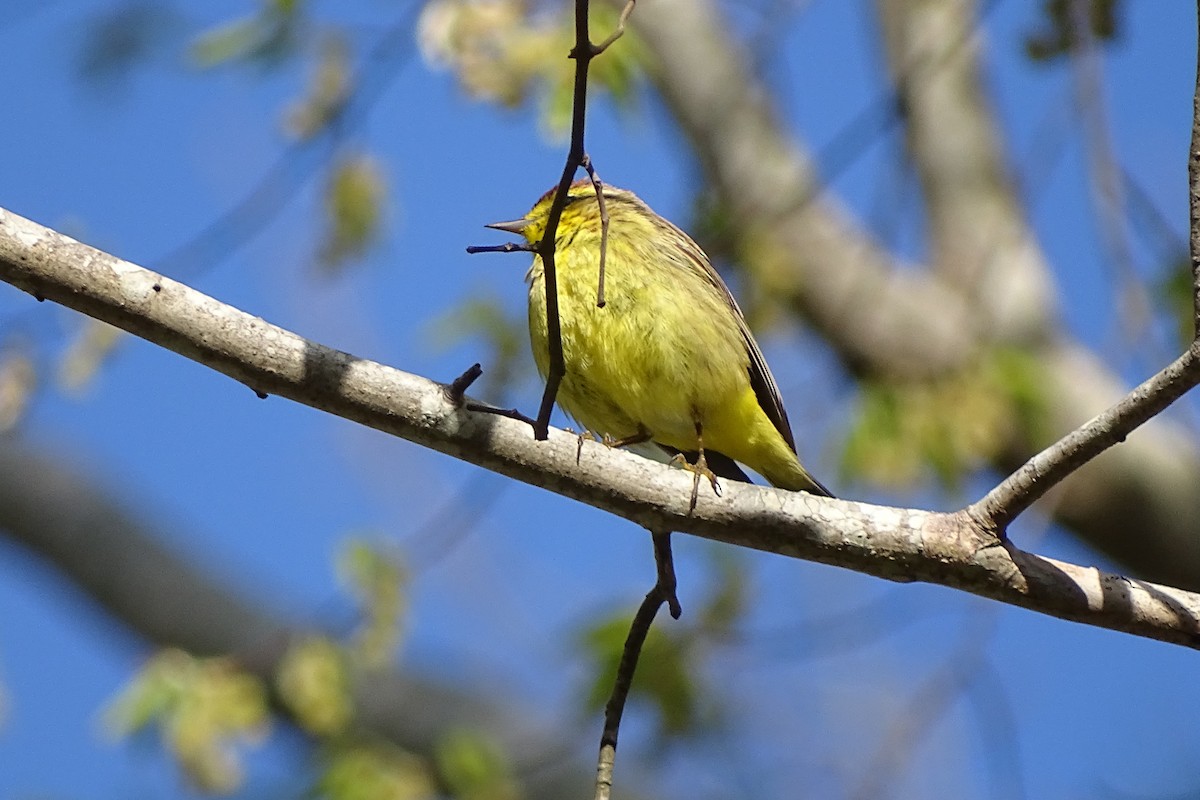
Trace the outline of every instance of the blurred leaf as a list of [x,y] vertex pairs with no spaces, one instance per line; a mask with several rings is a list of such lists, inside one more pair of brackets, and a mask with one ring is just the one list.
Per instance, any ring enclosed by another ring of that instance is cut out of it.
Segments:
[[[560,139],[569,135],[572,120],[575,62],[565,57],[574,46],[574,27],[573,14],[562,14],[559,18],[557,33],[552,42],[543,47],[543,61],[537,70],[542,83],[542,122],[551,136]],[[589,69],[589,100],[594,101],[600,91],[605,91],[612,97],[619,109],[631,110],[635,96],[633,90],[644,63],[641,41],[628,27],[621,38],[591,62]],[[602,41],[615,29],[620,10],[606,5],[591,4],[590,30],[593,41]]]
[[78,57],[78,72],[85,80],[113,82],[127,78],[133,69],[142,64],[166,44],[171,34],[179,27],[178,15],[163,4],[139,0],[124,3],[100,12],[82,27],[84,37]]
[[197,36],[191,47],[191,58],[197,66],[205,69],[210,68],[243,58],[257,49],[267,34],[263,29],[260,17],[251,16],[229,21],[210,29]]
[[63,390],[77,395],[86,390],[107,358],[115,351],[117,344],[124,339],[124,332],[104,322],[90,318],[86,318],[81,328],[64,353],[58,372],[58,384]]
[[1037,29],[1027,34],[1025,40],[1025,50],[1030,59],[1040,62],[1048,62],[1068,54],[1077,41],[1074,6],[1079,2],[1087,5],[1086,13],[1092,36],[1099,41],[1113,41],[1118,34],[1118,0],[1043,0],[1042,9],[1043,18]]
[[383,210],[387,195],[387,189],[380,166],[373,158],[365,155],[343,157],[333,168],[325,188],[325,208],[327,216],[327,226],[319,252],[320,264],[329,272],[334,272],[353,258],[361,257],[381,236]]
[[341,581],[353,594],[359,602],[364,619],[354,636],[353,654],[368,666],[382,666],[392,659],[401,636],[402,621],[407,608],[406,588],[407,578],[396,557],[383,554],[363,539],[355,539],[346,544],[338,556],[338,571]]
[[218,658],[203,659],[193,657],[183,651],[171,649],[156,654],[109,705],[104,712],[106,727],[117,736],[125,736],[150,727],[156,727],[164,743],[196,786],[205,791],[222,793],[234,791],[242,782],[242,769],[234,747],[237,742],[262,740],[269,723],[265,690],[258,679],[237,669],[231,660]]
[[[423,56],[429,65],[451,69],[468,95],[514,108],[522,104],[535,92],[539,95],[543,122],[550,133],[559,138],[569,129],[575,62],[567,57],[574,44],[573,17],[567,5],[546,6],[515,0],[430,0],[423,9],[417,32]],[[590,89],[609,92],[621,107],[628,108],[634,97],[633,88],[641,71],[643,47],[628,29],[623,37],[592,63]],[[592,37],[600,42],[614,29],[618,11],[593,3],[591,22]]]
[[[626,107],[635,100],[634,89],[646,61],[644,44],[633,29],[627,26],[620,39],[615,42],[602,54],[593,60],[589,69],[589,84],[593,82],[606,89],[618,105]],[[614,5],[592,4],[590,25],[592,39],[598,43],[616,30],[620,9]]]
[[[650,629],[643,647],[629,696],[630,703],[640,702],[648,705],[655,711],[658,729],[657,738],[673,738],[697,733],[712,715],[712,708],[705,705],[705,695],[691,666],[690,637],[668,634],[661,627],[655,626]],[[617,615],[586,630],[581,641],[584,652],[591,662],[593,679],[585,697],[588,709],[602,710],[609,698],[628,632],[631,616]]]
[[219,24],[196,36],[190,49],[191,61],[201,69],[207,69],[237,61],[251,61],[266,65],[273,65],[296,52],[299,41],[298,32],[303,21],[299,1],[267,0],[258,13]]
[[310,138],[320,132],[339,115],[349,97],[351,73],[350,52],[344,40],[335,36],[326,36],[320,48],[316,68],[308,86],[306,96],[289,107],[286,113],[285,128],[289,134],[298,139]]
[[438,796],[427,768],[418,758],[392,745],[383,743],[366,744],[361,743],[340,747],[327,758],[327,764],[315,789],[315,797],[327,800],[431,800]]
[[1016,349],[996,349],[987,354],[967,369],[931,382],[913,383],[866,381],[860,386],[859,411],[843,450],[842,469],[844,476],[891,486],[911,486],[930,470],[944,487],[955,489],[965,474],[984,465],[1003,452],[1014,447],[1030,447],[1046,439],[1044,385],[1036,359]]
[[748,584],[744,559],[739,551],[727,547],[714,547],[706,550],[711,566],[716,570],[715,581],[707,587],[704,604],[699,613],[699,627],[706,635],[720,637],[739,627],[746,613]]
[[20,345],[9,345],[0,350],[0,433],[6,432],[16,427],[24,416],[36,387],[37,379],[36,368],[32,357],[25,347]]
[[494,297],[477,295],[466,298],[431,323],[429,331],[435,347],[444,350],[475,337],[483,338],[490,350],[487,357],[479,359],[484,368],[482,379],[472,386],[472,393],[493,402],[500,402],[507,390],[524,377],[523,370],[533,364],[528,357],[528,323],[524,313],[514,317],[507,314],[500,300]]
[[705,187],[694,196],[690,222],[688,230],[714,262],[734,261],[738,256],[738,244],[740,232],[737,227],[734,216],[723,202],[721,196],[710,187]]
[[280,664],[277,677],[278,692],[283,702],[292,712],[297,723],[305,730],[317,736],[326,737],[342,733],[346,730],[353,717],[353,703],[345,652],[337,645],[322,636],[309,636],[292,643]]
[[435,757],[439,774],[455,800],[516,800],[523,796],[510,768],[510,761],[501,743],[481,733],[470,731],[457,731],[444,737],[436,746]]
[[1174,320],[1179,344],[1185,348],[1190,345],[1194,336],[1194,315],[1193,282],[1190,258],[1185,252],[1168,269],[1165,277],[1159,280],[1155,288],[1155,297],[1165,310],[1170,319]]

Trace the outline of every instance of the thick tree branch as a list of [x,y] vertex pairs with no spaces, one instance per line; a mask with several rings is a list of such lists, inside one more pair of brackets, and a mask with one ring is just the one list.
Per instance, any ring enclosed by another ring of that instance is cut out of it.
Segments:
[[691,476],[643,458],[553,430],[545,443],[532,440],[524,423],[463,409],[450,401],[443,385],[318,345],[166,278],[72,240],[11,213],[0,211],[0,278],[41,298],[52,300],[128,330],[237,379],[261,393],[278,394],[593,505],[655,531],[675,530],[778,554],[837,565],[892,580],[938,583],[1067,619],[1200,648],[1200,595],[1042,558],[1003,543],[964,512],[945,514],[832,500],[730,482],[720,498],[704,491],[690,509]]

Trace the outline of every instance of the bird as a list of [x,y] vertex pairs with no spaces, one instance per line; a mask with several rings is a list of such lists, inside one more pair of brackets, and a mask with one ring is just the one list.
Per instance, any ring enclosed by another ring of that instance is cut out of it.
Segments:
[[[775,487],[827,497],[834,496],[802,466],[778,386],[736,300],[700,246],[687,233],[657,214],[631,191],[581,179],[570,185],[555,237],[554,257],[565,373],[555,398],[562,409],[590,433],[615,446],[653,445],[696,474],[692,498],[693,508],[700,475],[706,475],[719,495],[718,477],[751,483],[740,464],[756,472]],[[528,319],[533,358],[544,379],[550,364],[544,263],[537,254],[525,278],[529,285]],[[522,218],[486,226],[520,236],[536,247],[544,235],[556,189],[549,190]],[[603,304],[599,302],[602,227],[600,192],[608,215]]]

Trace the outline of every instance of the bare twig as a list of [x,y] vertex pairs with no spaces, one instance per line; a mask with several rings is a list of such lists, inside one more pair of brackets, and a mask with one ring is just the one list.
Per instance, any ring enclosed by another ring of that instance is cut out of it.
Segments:
[[472,245],[467,247],[466,251],[470,254],[497,252],[507,253],[512,252],[535,252],[534,246],[526,243],[520,243],[509,242],[499,245]]
[[677,596],[677,582],[674,568],[670,537],[670,531],[662,532],[651,531],[653,543],[657,577],[657,586],[663,591],[672,619],[679,619],[682,613],[682,609]]
[[603,192],[603,183],[596,172],[589,156],[585,154],[582,166],[588,175],[593,187],[599,208],[601,224],[601,234],[598,283],[597,290],[597,307],[602,308],[606,305],[605,292],[606,259],[609,229],[609,217]]
[[456,407],[479,413],[484,413],[508,418],[523,422],[532,426],[534,421],[515,408],[501,408],[465,398],[465,391],[481,376],[483,371],[479,363],[475,363],[451,383],[444,386],[444,394],[447,400]]
[[1193,278],[1194,327],[1196,338],[1200,340],[1200,53],[1198,53],[1197,76],[1197,88],[1193,103],[1193,125],[1188,164],[1189,171],[1190,249]]
[[447,386],[447,396],[450,401],[456,405],[462,405],[466,390],[482,375],[483,371],[479,363],[475,363]]
[[1122,400],[1029,460],[1019,469],[966,510],[982,523],[1001,534],[1010,522],[1035,501],[1085,463],[1110,447],[1125,440],[1127,435],[1160,412],[1200,382],[1200,343],[1194,343],[1186,352],[1167,367],[1134,389]]
[[614,681],[614,686],[605,708],[605,723],[600,742],[595,791],[595,800],[606,800],[610,797],[620,724],[642,648],[659,608],[666,602],[673,617],[677,619],[681,613],[676,593],[676,584],[669,534],[652,531],[657,576],[655,585],[647,594],[635,615],[624,645]]
[[621,12],[615,29],[606,39],[593,47],[593,55],[598,55],[604,52],[611,45],[623,35],[629,18],[633,11],[636,4],[636,0],[628,0]]

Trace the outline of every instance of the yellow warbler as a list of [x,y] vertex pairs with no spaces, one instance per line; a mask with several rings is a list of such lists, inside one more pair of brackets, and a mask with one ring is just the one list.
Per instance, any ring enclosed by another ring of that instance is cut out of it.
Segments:
[[[597,306],[602,220],[593,184],[583,180],[572,185],[556,234],[555,256],[562,341],[566,372],[556,400],[584,428],[620,445],[651,442],[694,463],[689,468],[714,480],[716,475],[748,481],[736,461],[757,472],[777,487],[832,496],[800,463],[778,388],[733,296],[700,247],[680,229],[654,212],[632,192],[605,185],[602,189],[609,221],[605,273],[605,305]],[[529,272],[529,325],[534,358],[544,377],[549,367],[543,260],[536,256]],[[554,193],[552,189],[521,219],[487,226],[518,234],[535,245],[543,235]]]

